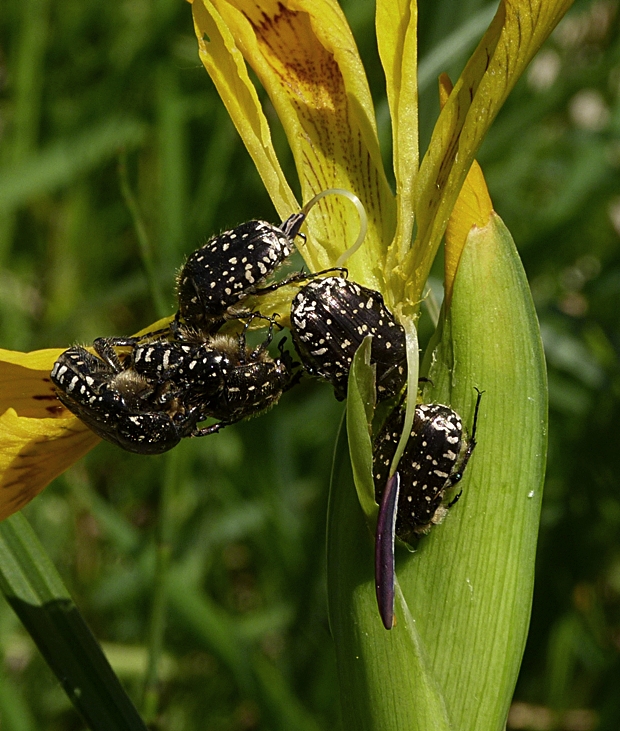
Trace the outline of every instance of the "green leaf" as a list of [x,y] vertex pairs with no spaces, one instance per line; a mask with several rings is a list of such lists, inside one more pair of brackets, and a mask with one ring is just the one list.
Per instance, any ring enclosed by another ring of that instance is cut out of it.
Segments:
[[19,512],[0,523],[0,589],[30,634],[76,708],[93,731],[146,731],[146,727],[113,671],[101,649],[63,584],[60,577],[25,518]]
[[374,525],[378,509],[375,500],[372,472],[372,444],[370,431],[375,405],[375,366],[370,365],[372,336],[367,336],[355,353],[349,375],[347,396],[347,430],[349,450],[357,495],[369,525]]
[[445,729],[486,731],[503,729],[522,657],[530,615],[537,533],[546,453],[546,377],[538,324],[523,270],[511,236],[495,214],[487,227],[471,229],[458,269],[450,311],[444,314],[437,337],[427,353],[422,371],[433,380],[424,388],[424,401],[449,404],[471,425],[476,394],[474,387],[484,390],[478,427],[478,443],[462,481],[463,495],[441,526],[436,526],[413,554],[402,548],[397,557],[397,574],[403,595],[396,602],[397,625],[390,631],[383,629],[375,604],[372,559],[373,547],[350,482],[346,456],[340,452],[335,463],[330,504],[328,550],[328,575],[331,627],[335,637],[342,696],[344,727],[379,731]]
[[419,349],[416,325],[413,318],[403,317],[401,323],[405,331],[406,340],[407,368],[406,413],[401,435],[395,452],[390,470],[390,475],[394,474],[398,463],[405,450],[413,425],[418,394],[419,372]]

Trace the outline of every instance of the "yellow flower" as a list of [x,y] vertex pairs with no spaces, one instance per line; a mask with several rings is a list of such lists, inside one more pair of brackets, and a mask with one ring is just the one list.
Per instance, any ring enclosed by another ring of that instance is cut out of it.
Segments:
[[[391,114],[396,195],[390,190],[381,160],[373,106],[364,70],[344,14],[334,0],[193,0],[193,11],[201,58],[257,168],[281,218],[300,208],[276,158],[266,117],[246,65],[252,68],[269,96],[286,133],[297,168],[304,202],[326,188],[346,188],[357,195],[367,210],[370,227],[363,248],[346,263],[352,279],[383,292],[389,306],[406,313],[415,311],[455,201],[486,131],[521,73],[570,5],[572,0],[504,1],[445,104],[436,125],[425,157],[419,163],[417,73],[416,2],[377,0],[376,21],[378,48],[385,73],[388,102]],[[309,216],[309,244],[302,252],[313,271],[333,266],[358,231],[355,209],[336,197],[329,197]],[[414,221],[418,231],[412,244]]]
[[[193,0],[193,14],[201,58],[245,144],[282,220],[300,208],[279,164],[272,142],[268,121],[248,71],[249,64],[263,86],[282,123],[295,160],[304,202],[327,188],[344,188],[358,195],[368,214],[368,232],[363,246],[347,263],[352,279],[382,292],[388,305],[401,315],[415,315],[432,262],[461,188],[486,131],[521,73],[568,7],[572,0],[501,1],[496,15],[443,107],[424,158],[419,161],[417,72],[416,3],[403,0],[377,0],[376,20],[378,49],[386,77],[387,97],[391,114],[396,192],[391,191],[381,160],[374,111],[365,73],[345,16],[335,0]],[[49,482],[98,442],[98,438],[56,402],[48,375],[60,349],[23,354],[0,350],[0,436],[2,445],[0,469],[0,519],[19,509]],[[332,195],[323,199],[308,216],[308,243],[302,252],[312,271],[331,267],[355,239],[359,226],[357,211],[346,200]],[[454,235],[446,259],[446,286],[449,291],[466,235]],[[450,225],[458,231],[460,218],[455,214]],[[472,222],[463,217],[467,231]]]

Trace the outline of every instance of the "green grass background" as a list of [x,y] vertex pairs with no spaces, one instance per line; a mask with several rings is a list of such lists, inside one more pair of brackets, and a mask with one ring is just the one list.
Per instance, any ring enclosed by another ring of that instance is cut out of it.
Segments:
[[[136,457],[103,443],[44,491],[25,512],[135,702],[159,730],[333,729],[339,717],[335,659],[327,622],[325,578],[325,519],[331,454],[342,409],[327,386],[306,380],[268,414],[201,440],[189,440],[162,457]],[[96,336],[129,334],[174,311],[173,281],[182,259],[213,233],[251,218],[277,220],[269,199],[198,58],[189,5],[171,0],[22,0],[4,0],[0,13],[0,347],[26,350],[92,341]],[[620,16],[613,2],[577,2],[506,103],[479,155],[496,209],[512,232],[524,260],[540,318],[549,368],[550,443],[531,631],[508,728],[542,728],[545,708],[565,712],[556,728],[620,728],[620,494],[618,474],[620,403]],[[6,602],[0,602],[0,728],[4,731],[70,731],[84,726]],[[421,128],[425,145],[438,111],[435,75],[445,68],[456,79],[489,8],[476,0],[420,1]],[[348,0],[344,5],[368,70],[387,165],[390,153],[389,119],[374,37],[372,1]],[[146,267],[117,172],[122,154],[152,252],[151,268]],[[272,109],[265,103],[282,163],[296,189],[292,160]],[[161,603],[161,559],[170,545],[168,603]],[[164,638],[158,683],[147,665]]]

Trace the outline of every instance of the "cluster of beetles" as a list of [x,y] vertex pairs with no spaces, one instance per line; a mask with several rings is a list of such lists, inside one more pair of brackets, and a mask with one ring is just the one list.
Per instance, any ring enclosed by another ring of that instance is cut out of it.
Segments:
[[[213,434],[225,426],[256,415],[276,404],[283,392],[295,385],[304,372],[331,382],[338,400],[346,397],[349,370],[355,353],[366,336],[372,335],[371,361],[376,367],[376,401],[394,398],[398,403],[374,439],[373,470],[380,525],[385,519],[391,464],[406,420],[403,394],[407,375],[405,332],[384,303],[381,293],[350,281],[344,268],[311,274],[299,272],[269,284],[268,280],[292,253],[308,211],[308,207],[277,225],[252,220],[214,237],[188,257],[179,274],[177,283],[178,311],[166,329],[128,338],[99,338],[93,342],[94,353],[77,345],[60,354],[50,374],[60,401],[99,436],[131,452],[154,455],[171,449],[183,438]],[[397,472],[399,489],[393,502],[392,532],[407,542],[426,532],[445,515],[444,494],[459,481],[473,449],[480,396],[479,392],[471,435],[467,438],[459,414],[442,404],[417,404],[413,426]],[[289,284],[300,285],[290,311],[291,335],[300,363],[295,362],[280,338],[276,356],[269,353],[277,316],[267,317],[247,307],[248,298],[255,298]],[[246,330],[257,318],[265,321],[265,337],[261,344],[251,347],[246,343]],[[244,323],[240,335],[221,333],[223,325],[232,319]],[[199,424],[210,418],[217,422],[206,427]],[[383,623],[391,628],[390,611]]]

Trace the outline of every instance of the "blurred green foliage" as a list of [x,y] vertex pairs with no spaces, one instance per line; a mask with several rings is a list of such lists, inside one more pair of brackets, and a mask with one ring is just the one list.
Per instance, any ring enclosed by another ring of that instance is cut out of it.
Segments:
[[[169,455],[148,458],[126,454],[104,443],[39,496],[25,511],[134,700],[160,729],[334,729],[338,715],[335,661],[327,624],[324,561],[326,500],[332,449],[342,409],[326,386],[305,381],[268,414],[203,440],[187,440]],[[277,219],[260,181],[198,60],[189,5],[168,0],[70,1],[4,0],[0,24],[0,347],[25,350],[90,341],[96,336],[130,334],[173,310],[173,277],[183,258],[211,234],[249,218]],[[520,248],[539,312],[550,369],[550,449],[532,627],[508,728],[618,729],[620,722],[620,496],[617,473],[620,412],[620,18],[616,1],[578,2],[514,90],[479,154],[494,203]],[[81,729],[81,721],[7,605],[0,604],[0,718],[3,731]],[[420,46],[423,60],[439,50],[453,79],[466,59],[472,22],[488,17],[488,7],[477,0],[420,2]],[[345,7],[369,73],[385,156],[389,160],[389,122],[374,38],[372,1],[347,0]],[[170,543],[168,604],[158,682],[145,688],[149,652],[156,657],[161,593],[160,557]],[[152,253],[151,286],[117,170],[123,155]],[[437,112],[437,92],[430,82],[421,95],[421,136],[427,141]],[[283,135],[268,101],[266,108],[289,181],[296,179]]]

